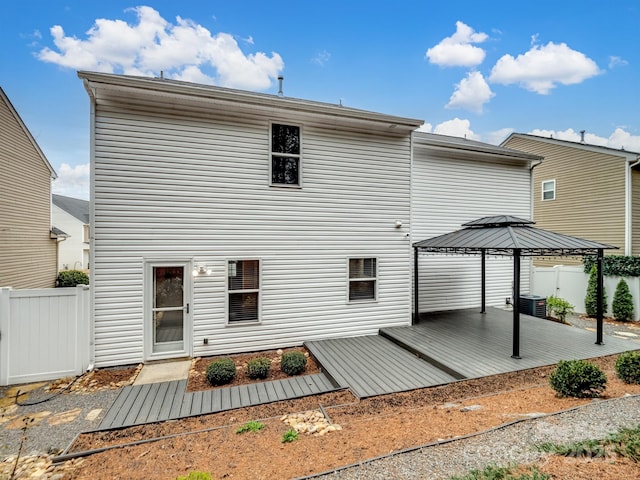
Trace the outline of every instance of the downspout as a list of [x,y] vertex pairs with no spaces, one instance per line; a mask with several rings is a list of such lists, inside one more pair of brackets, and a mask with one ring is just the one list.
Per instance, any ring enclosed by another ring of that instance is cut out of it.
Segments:
[[90,342],[88,371],[94,370],[95,364],[95,239],[94,241],[95,233],[95,137],[96,115],[96,106],[97,100],[95,90],[89,87],[88,81],[85,78],[85,87],[90,94],[90,197],[90,212],[89,235],[89,270],[91,279],[89,283],[90,292],[89,311],[89,338]]
[[627,256],[633,255],[632,246],[633,237],[632,230],[633,225],[632,220],[633,199],[632,184],[632,170],[640,164],[640,156],[635,159],[634,164],[630,160],[625,172],[625,245],[624,254]]
[[[536,161],[531,161],[529,169],[530,171],[530,220],[534,221],[535,214],[534,209],[535,194],[534,191],[534,180],[533,169],[537,166],[542,163],[543,160],[538,160]],[[533,257],[529,257],[527,262],[529,275],[529,287],[530,291],[533,291],[534,281],[534,272]]]

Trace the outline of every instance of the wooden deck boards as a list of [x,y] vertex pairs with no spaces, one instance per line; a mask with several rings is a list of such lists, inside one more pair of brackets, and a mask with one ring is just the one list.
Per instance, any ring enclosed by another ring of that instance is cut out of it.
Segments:
[[381,330],[381,334],[418,352],[420,356],[442,363],[467,378],[475,378],[554,364],[561,360],[594,358],[638,348],[638,345],[627,340],[606,336],[603,345],[595,345],[595,333],[539,318],[521,315],[520,359],[511,358],[512,348],[512,312],[495,308],[488,308],[486,315],[474,310],[454,311],[430,314],[417,325],[409,327],[394,327]]
[[448,383],[456,379],[436,368],[388,340],[378,335],[358,337],[330,339],[305,343],[310,352],[322,366],[323,370],[340,385],[349,388],[360,398]]
[[100,425],[98,430],[106,430],[218,412],[233,409],[330,392],[340,388],[322,373],[310,375],[306,375],[268,382],[214,389],[206,391],[186,392],[187,381],[185,380],[124,387],[105,416]]

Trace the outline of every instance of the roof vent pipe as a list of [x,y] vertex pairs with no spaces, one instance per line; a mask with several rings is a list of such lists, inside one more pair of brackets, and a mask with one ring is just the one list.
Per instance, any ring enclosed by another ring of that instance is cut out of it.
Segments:
[[282,97],[283,95],[283,81],[284,77],[281,75],[280,74],[277,78],[279,83],[279,87],[278,96]]
[[581,143],[585,143],[585,130],[581,130],[580,132],[581,138]]

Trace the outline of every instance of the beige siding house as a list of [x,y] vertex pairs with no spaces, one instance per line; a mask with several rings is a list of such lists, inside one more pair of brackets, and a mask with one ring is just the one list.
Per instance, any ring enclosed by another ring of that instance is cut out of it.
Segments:
[[56,245],[57,241],[51,231],[51,184],[56,174],[4,91],[0,89],[0,285],[16,288],[45,288],[54,286],[57,269],[56,262]]
[[[532,187],[534,219],[537,227],[617,246],[620,250],[609,250],[608,254],[640,255],[640,166],[640,154],[606,147],[523,134],[514,133],[503,142],[503,146],[542,156],[544,160],[533,169],[533,183]],[[582,259],[558,258],[536,260],[536,265],[547,266],[558,264],[580,264]]]

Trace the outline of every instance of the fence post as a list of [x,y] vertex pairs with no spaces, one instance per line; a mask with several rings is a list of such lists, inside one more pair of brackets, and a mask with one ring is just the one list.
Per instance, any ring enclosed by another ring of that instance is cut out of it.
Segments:
[[78,339],[76,348],[78,357],[76,364],[80,366],[80,374],[87,370],[90,362],[90,344],[89,307],[88,303],[89,297],[89,286],[79,284],[76,288],[76,312]]
[[9,365],[9,338],[10,304],[10,297],[11,287],[1,287],[0,290],[0,386],[4,386],[8,385]]

